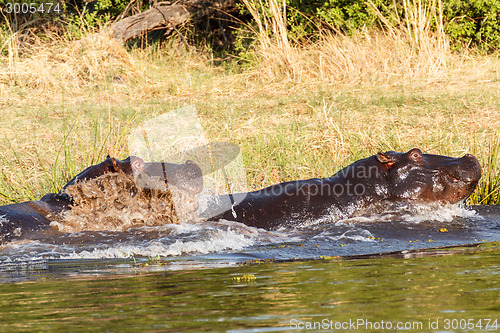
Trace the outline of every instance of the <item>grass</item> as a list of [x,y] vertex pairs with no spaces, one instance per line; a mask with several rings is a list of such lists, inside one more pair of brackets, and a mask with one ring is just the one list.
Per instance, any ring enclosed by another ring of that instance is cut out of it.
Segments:
[[[468,152],[478,156],[484,168],[482,190],[472,201],[477,202],[497,191],[496,199],[487,202],[498,202],[498,179],[498,141],[500,127],[498,113],[500,94],[492,92],[486,85],[467,92],[441,92],[436,94],[428,92],[376,91],[366,92],[345,90],[326,93],[322,91],[296,93],[290,96],[255,96],[237,99],[210,98],[190,101],[197,107],[208,140],[234,142],[241,146],[246,164],[250,187],[258,188],[286,180],[330,175],[340,168],[360,158],[385,150],[407,151],[413,147],[421,147],[425,152],[458,156]],[[0,184],[2,193],[15,200],[38,198],[48,191],[54,191],[80,170],[103,159],[107,153],[121,157],[128,156],[126,141],[119,138],[138,122],[179,106],[178,101],[151,101],[140,106],[129,103],[117,105],[96,105],[78,103],[64,107],[28,106],[7,108],[6,117],[0,121],[5,137],[0,142],[4,149],[0,152],[3,179]]]
[[[255,37],[254,50],[244,68],[215,66],[210,52],[201,50],[194,52],[174,37],[164,42],[141,49],[126,50],[103,34],[86,34],[82,39],[51,39],[34,43],[29,52],[20,52],[15,35],[5,31],[0,34],[0,104],[3,116],[0,120],[0,204],[39,198],[47,192],[56,191],[71,177],[89,165],[97,163],[108,154],[121,158],[128,156],[127,135],[140,122],[176,108],[192,104],[197,108],[207,139],[214,141],[230,141],[240,145],[246,164],[250,188],[259,188],[278,182],[302,178],[328,176],[357,159],[385,150],[405,151],[419,146],[424,152],[457,156],[472,152],[482,162],[484,175],[478,190],[471,197],[471,203],[499,203],[500,92],[498,55],[481,56],[470,53],[454,54],[450,52],[444,35],[432,33],[423,19],[398,23],[394,19],[388,20],[385,31],[362,31],[352,36],[323,34],[316,43],[291,41],[283,31],[286,7],[276,0],[247,3],[260,26],[249,28]],[[409,17],[440,17],[435,7]],[[262,15],[258,5],[273,9]]]

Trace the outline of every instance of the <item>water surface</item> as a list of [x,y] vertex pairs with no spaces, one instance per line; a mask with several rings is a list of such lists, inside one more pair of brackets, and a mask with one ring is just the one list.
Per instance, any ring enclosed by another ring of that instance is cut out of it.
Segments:
[[0,317],[2,331],[118,331],[227,331],[234,332],[316,330],[346,327],[348,331],[397,331],[396,324],[407,325],[408,331],[472,332],[500,330],[494,323],[500,320],[500,211],[496,206],[463,208],[458,206],[435,208],[398,206],[339,221],[312,221],[292,230],[267,231],[248,227],[229,221],[139,228],[121,232],[90,232],[62,233],[50,231],[4,245],[0,250]]

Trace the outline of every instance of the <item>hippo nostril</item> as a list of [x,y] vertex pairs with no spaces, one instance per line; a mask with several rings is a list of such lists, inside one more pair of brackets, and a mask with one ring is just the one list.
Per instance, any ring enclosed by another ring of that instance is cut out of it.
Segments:
[[473,182],[477,182],[481,177],[481,167],[479,161],[473,155],[469,154],[465,154],[462,158],[457,159],[449,165],[447,172],[450,177],[456,179],[454,180],[450,179],[452,183],[457,180],[469,183]]

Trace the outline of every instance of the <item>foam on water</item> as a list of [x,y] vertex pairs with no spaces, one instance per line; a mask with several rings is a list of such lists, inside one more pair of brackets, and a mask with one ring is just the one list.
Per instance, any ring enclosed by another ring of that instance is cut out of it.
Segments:
[[4,245],[0,250],[0,263],[16,261],[47,259],[99,259],[141,257],[167,257],[196,254],[196,255],[229,251],[238,251],[257,244],[287,241],[287,235],[276,232],[272,232],[247,226],[240,223],[222,220],[218,222],[207,222],[151,226],[129,229],[125,232],[111,232],[107,231],[91,232],[81,231],[56,235],[50,234],[36,240],[28,240],[14,241]]
[[[448,245],[451,239],[456,239],[460,242],[473,242],[478,237],[474,235],[476,228],[467,228],[481,219],[474,211],[459,205],[424,205],[393,204],[384,206],[373,207],[362,214],[336,221],[331,217],[325,217],[317,221],[311,221],[294,229],[284,228],[274,231],[269,231],[247,226],[241,223],[223,220],[216,222],[196,222],[147,226],[118,230],[63,232],[52,230],[39,234],[28,240],[17,240],[0,246],[0,264],[5,265],[42,260],[63,259],[100,259],[193,256],[226,253],[251,253],[252,255],[284,259],[317,257],[323,255],[350,255],[358,253],[371,253],[406,248],[410,245],[409,240],[427,240],[432,238],[437,242],[427,244],[419,243],[415,246],[428,246],[441,244]],[[448,227],[450,233],[438,233],[442,227]]]
[[401,222],[418,224],[424,222],[450,222],[457,218],[472,218],[477,216],[475,211],[466,207],[461,204],[419,203],[383,203],[377,204],[351,217],[338,220],[336,223],[357,224],[380,222]]
[[374,240],[374,236],[367,230],[359,229],[355,229],[353,230],[349,230],[337,236],[331,236],[329,237],[330,239],[335,241],[344,240],[359,241],[364,242],[373,242]]
[[147,257],[154,257],[161,256],[165,257],[172,256],[177,256],[196,253],[197,254],[204,254],[212,252],[227,251],[236,251],[254,244],[255,238],[248,237],[231,230],[218,230],[213,232],[210,238],[190,241],[177,240],[173,243],[164,243],[162,239],[155,241],[149,241],[136,245],[129,245],[125,244],[99,249],[95,249],[90,251],[86,250],[77,253],[75,252],[61,257],[61,259],[89,259],[118,258],[138,256]]
[[413,223],[420,223],[426,221],[449,222],[453,221],[455,218],[460,217],[470,218],[476,216],[476,212],[473,210],[465,208],[462,204],[445,204],[445,205],[433,203],[424,205],[425,204],[407,205],[409,208],[408,212],[405,210],[402,216],[403,221]]
[[20,262],[37,260],[56,259],[60,258],[62,254],[67,253],[73,250],[73,247],[65,244],[51,244],[46,242],[35,240],[23,240],[21,241],[15,241],[5,245],[0,250],[0,263]]

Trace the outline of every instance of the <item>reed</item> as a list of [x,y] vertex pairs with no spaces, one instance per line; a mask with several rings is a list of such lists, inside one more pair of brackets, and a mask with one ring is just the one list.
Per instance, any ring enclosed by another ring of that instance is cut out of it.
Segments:
[[500,204],[500,141],[497,137],[488,143],[488,152],[482,163],[483,171],[483,175],[477,189],[471,196],[469,200],[470,204]]

